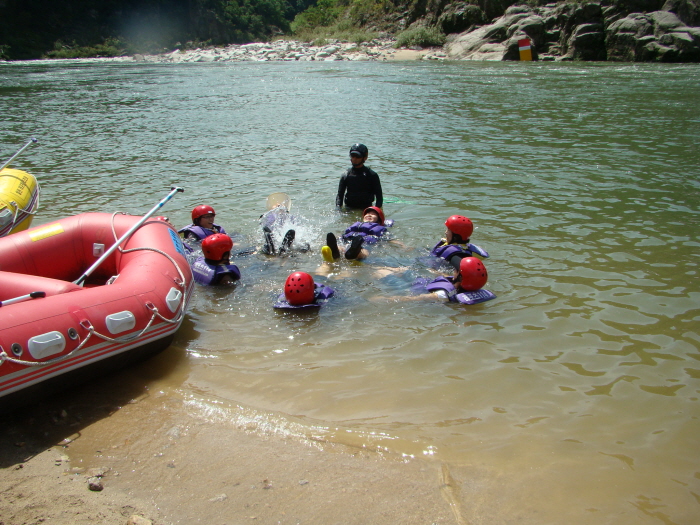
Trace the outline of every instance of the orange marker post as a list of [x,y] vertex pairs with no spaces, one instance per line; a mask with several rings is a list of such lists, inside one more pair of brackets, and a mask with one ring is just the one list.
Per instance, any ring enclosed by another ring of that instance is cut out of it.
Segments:
[[518,40],[519,49],[520,57],[520,61],[532,61],[531,41],[527,38]]

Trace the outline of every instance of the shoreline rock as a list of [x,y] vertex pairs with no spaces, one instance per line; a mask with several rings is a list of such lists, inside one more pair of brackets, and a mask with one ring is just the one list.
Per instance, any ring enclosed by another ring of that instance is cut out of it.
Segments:
[[580,4],[550,4],[539,7],[516,5],[507,8],[504,15],[490,23],[449,37],[444,49],[450,60],[519,60],[518,41],[526,38],[531,41],[534,60],[565,61],[668,62],[685,63],[700,62],[700,28],[688,26],[673,12],[664,9],[647,13],[629,13],[610,7],[603,9],[601,3],[589,2]]
[[326,45],[318,46],[305,42],[290,40],[280,40],[264,43],[234,44],[223,47],[201,48],[185,51],[175,50],[171,52],[158,55],[135,55],[131,57],[120,57],[112,60],[134,60],[139,62],[160,63],[225,62],[235,62],[250,61],[259,62],[282,61],[363,61],[418,60],[443,60],[448,57],[442,48],[412,49],[398,49],[394,47],[396,41],[392,38],[380,38],[361,44],[331,40]]

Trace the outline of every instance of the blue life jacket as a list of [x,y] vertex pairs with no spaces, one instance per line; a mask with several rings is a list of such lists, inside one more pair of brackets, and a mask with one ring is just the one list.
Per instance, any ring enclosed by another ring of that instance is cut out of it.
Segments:
[[185,238],[189,237],[188,233],[190,233],[196,237],[200,242],[207,237],[216,233],[226,234],[224,228],[218,225],[214,224],[212,229],[206,229],[200,226],[191,224],[179,230],[178,229],[178,233],[184,234]]
[[343,234],[342,239],[349,242],[355,236],[360,236],[364,238],[364,243],[371,244],[377,242],[381,236],[387,232],[387,228],[378,223],[362,222],[356,222],[346,229],[345,233]]
[[328,299],[334,295],[334,290],[326,285],[315,283],[314,296],[314,300],[312,303],[304,305],[290,305],[284,294],[280,294],[276,303],[272,306],[277,309],[300,309],[312,307],[321,307]]
[[204,257],[198,257],[191,266],[194,278],[197,283],[204,285],[213,285],[217,284],[223,275],[230,275],[233,280],[237,280],[240,279],[240,272],[237,266],[232,264],[224,265],[213,265],[207,262]]
[[449,278],[443,277],[439,277],[425,284],[425,289],[430,292],[444,291],[450,302],[456,302],[462,304],[475,304],[487,301],[496,298],[495,294],[488,290],[484,289],[473,291],[467,291],[458,293],[453,283]]

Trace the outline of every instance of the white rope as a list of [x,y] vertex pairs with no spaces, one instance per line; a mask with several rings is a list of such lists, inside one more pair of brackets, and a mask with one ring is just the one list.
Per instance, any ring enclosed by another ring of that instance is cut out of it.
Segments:
[[6,361],[26,366],[45,366],[60,362],[70,357],[82,348],[90,338],[93,332],[90,332],[86,338],[76,348],[66,355],[55,358],[51,360],[39,362],[31,361],[26,361],[11,357],[0,347],[0,365]]
[[[179,316],[169,319],[161,315],[157,307],[149,302],[144,303],[145,307],[152,312],[151,317],[147,324],[139,333],[133,334],[120,338],[112,338],[95,330],[93,325],[87,320],[80,323],[88,332],[88,336],[73,350],[68,354],[46,361],[38,362],[21,360],[10,356],[0,346],[0,365],[7,361],[17,364],[34,367],[46,366],[60,362],[70,357],[82,348],[93,335],[109,342],[122,344],[131,342],[139,338],[150,328],[156,317],[169,324],[178,324],[183,319],[185,314],[186,300],[185,287],[186,281],[183,272],[175,260],[167,253],[155,248],[149,247],[142,247],[125,250],[118,246],[120,253],[124,254],[142,250],[152,251],[160,254],[166,257],[173,265],[176,269],[180,277],[180,282],[176,281],[174,283],[183,289]],[[112,231],[116,241],[118,238],[114,226],[114,217],[122,212],[115,212],[112,216]]]

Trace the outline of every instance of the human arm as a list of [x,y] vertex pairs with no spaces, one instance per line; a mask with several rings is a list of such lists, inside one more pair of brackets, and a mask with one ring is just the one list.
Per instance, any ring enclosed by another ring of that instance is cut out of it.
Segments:
[[235,279],[229,274],[222,274],[214,284],[219,285],[232,285],[237,283],[237,279]]
[[336,198],[336,207],[342,207],[343,203],[343,199],[346,191],[347,185],[347,172],[342,175],[339,183],[338,192]]
[[396,239],[389,239],[388,242],[401,248],[407,250],[410,248],[404,244],[404,243]]
[[383,195],[381,183],[378,175],[373,171],[370,172],[373,174],[373,186],[372,190],[375,196],[375,206],[382,208],[383,206]]
[[216,285],[224,285],[235,284],[240,278],[240,271],[236,265],[232,264],[220,264],[215,267],[215,274],[211,284]]
[[438,293],[432,292],[417,295],[395,296],[378,296],[370,298],[370,301],[375,303],[384,302],[414,302],[419,301],[442,302],[450,302],[446,295],[441,295]]

